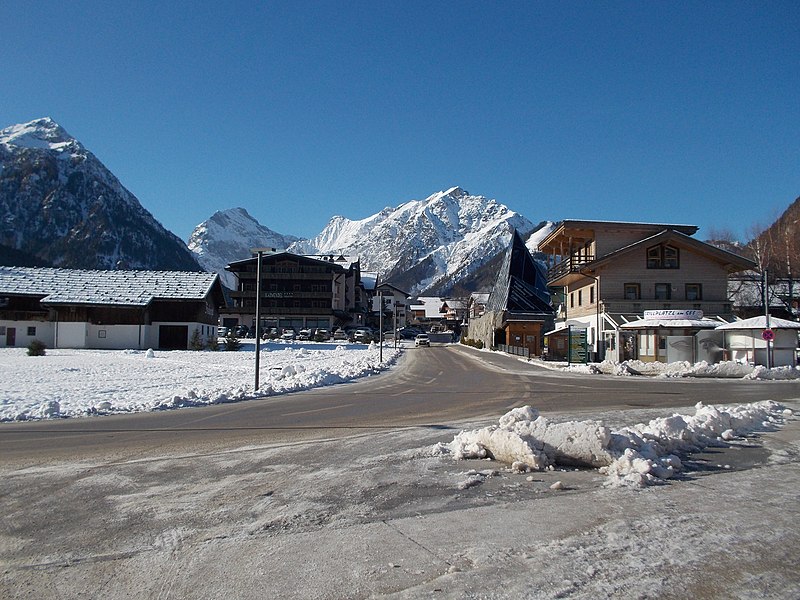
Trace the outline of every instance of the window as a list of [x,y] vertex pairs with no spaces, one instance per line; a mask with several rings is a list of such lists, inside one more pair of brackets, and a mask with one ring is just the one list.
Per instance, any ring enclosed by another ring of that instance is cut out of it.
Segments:
[[36,336],[36,327],[34,326],[30,326],[28,327],[27,328],[27,335],[30,336]]
[[655,286],[655,296],[654,296],[656,300],[671,300],[671,285],[668,283],[656,283]]
[[589,303],[594,305],[595,301],[595,290],[594,286],[590,286],[589,290],[590,296]]
[[679,268],[679,252],[677,248],[670,246],[666,245],[663,246],[664,264],[663,268],[668,269],[675,269]]
[[662,264],[661,259],[661,251],[660,246],[656,246],[647,249],[647,269],[654,269],[661,268]]
[[702,300],[702,284],[694,283],[687,283],[685,287],[685,299],[689,301],[697,301]]
[[639,283],[625,283],[624,286],[624,298],[627,300],[637,300],[641,299],[641,291]]
[[582,290],[578,290],[578,306],[582,306]]
[[672,246],[662,244],[648,248],[646,253],[647,259],[647,269],[679,269],[679,250]]
[[570,295],[570,308],[574,308],[574,292],[571,292]]

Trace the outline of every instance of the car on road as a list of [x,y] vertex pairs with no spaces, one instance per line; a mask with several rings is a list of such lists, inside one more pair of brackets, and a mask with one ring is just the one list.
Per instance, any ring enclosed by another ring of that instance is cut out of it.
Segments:
[[430,346],[430,337],[426,334],[418,334],[415,338],[415,346],[419,347],[420,346]]

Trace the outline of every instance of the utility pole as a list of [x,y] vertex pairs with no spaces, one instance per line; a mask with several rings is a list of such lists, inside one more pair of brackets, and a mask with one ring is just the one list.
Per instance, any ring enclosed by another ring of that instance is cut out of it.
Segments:
[[[768,270],[764,268],[763,276],[764,298],[763,300],[765,309],[765,321],[766,331],[770,331],[771,327],[770,319],[769,304],[768,281]],[[772,340],[765,337],[766,345],[766,350],[767,368],[772,368]]]

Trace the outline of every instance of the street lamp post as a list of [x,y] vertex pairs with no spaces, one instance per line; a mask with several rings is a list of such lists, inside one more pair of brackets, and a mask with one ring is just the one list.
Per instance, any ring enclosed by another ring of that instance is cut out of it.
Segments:
[[383,359],[383,294],[379,289],[378,293],[379,303],[379,361],[382,365]]
[[261,279],[262,259],[263,253],[269,249],[263,248],[255,248],[250,251],[257,254],[257,274],[256,289],[255,312],[255,336],[256,340],[255,357],[255,372],[254,387],[255,391],[259,391],[260,355],[260,341],[261,337],[260,316],[261,288]]

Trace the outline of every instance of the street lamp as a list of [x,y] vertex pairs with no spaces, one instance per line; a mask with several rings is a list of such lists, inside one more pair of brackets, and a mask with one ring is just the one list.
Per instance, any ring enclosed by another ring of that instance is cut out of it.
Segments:
[[382,365],[383,359],[383,296],[382,291],[378,290],[379,306],[379,361]]
[[255,337],[256,341],[255,358],[255,372],[254,387],[255,391],[259,391],[260,348],[260,341],[261,337],[260,324],[261,281],[262,255],[272,249],[267,248],[255,248],[250,251],[257,255],[257,275],[256,290],[255,313]]

